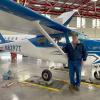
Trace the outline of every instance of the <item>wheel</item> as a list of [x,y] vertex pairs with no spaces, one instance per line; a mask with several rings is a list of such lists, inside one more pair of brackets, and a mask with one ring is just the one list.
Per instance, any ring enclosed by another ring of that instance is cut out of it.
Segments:
[[52,75],[51,71],[50,71],[46,69],[44,70],[43,70],[42,74],[42,78],[46,81],[50,81],[52,77]]
[[94,72],[94,77],[98,80],[100,80],[100,72],[99,70],[99,74],[98,76],[97,71]]

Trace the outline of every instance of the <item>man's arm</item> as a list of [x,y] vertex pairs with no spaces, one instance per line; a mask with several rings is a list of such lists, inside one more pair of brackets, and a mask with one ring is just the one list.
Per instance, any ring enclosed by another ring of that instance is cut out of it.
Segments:
[[82,55],[83,61],[86,61],[88,54],[85,46],[84,45],[83,43],[82,48]]
[[68,53],[68,44],[65,44],[67,45],[62,48],[62,50],[65,52],[63,53]]

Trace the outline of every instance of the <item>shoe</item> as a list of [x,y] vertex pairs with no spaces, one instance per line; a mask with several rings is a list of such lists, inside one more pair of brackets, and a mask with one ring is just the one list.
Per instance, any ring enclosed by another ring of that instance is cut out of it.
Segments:
[[71,84],[70,83],[69,88],[71,91],[75,90],[75,86]]
[[80,91],[80,87],[79,86],[75,86],[74,88],[76,91]]

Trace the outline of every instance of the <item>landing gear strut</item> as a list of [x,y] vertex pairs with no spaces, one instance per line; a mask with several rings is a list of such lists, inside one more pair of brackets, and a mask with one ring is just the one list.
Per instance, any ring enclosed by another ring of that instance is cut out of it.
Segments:
[[44,71],[43,69],[42,76],[43,80],[46,81],[50,81],[52,77],[52,74],[50,70],[46,69]]

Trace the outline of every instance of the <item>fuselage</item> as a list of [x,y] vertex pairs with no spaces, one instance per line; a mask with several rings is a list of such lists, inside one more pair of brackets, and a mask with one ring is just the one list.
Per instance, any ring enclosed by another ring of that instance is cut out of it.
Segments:
[[[66,57],[62,55],[58,49],[57,49],[51,44],[47,46],[43,44],[39,44],[37,40],[37,43],[34,38],[30,39],[27,39],[19,41],[14,42],[6,43],[0,45],[0,49],[1,49],[7,52],[14,52],[27,56],[38,58],[45,60],[54,61],[54,62],[67,63]],[[34,41],[34,42],[32,41],[33,39]]]

